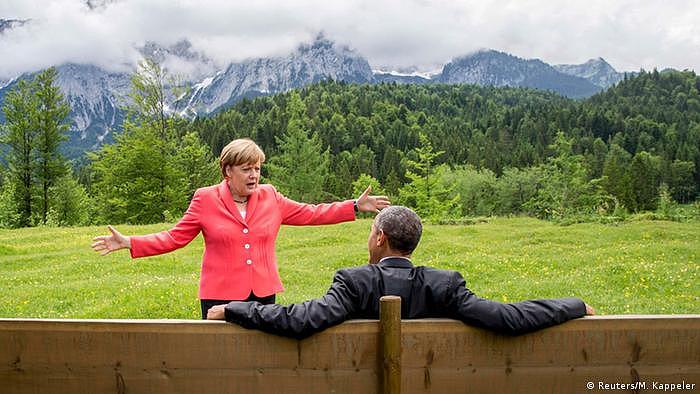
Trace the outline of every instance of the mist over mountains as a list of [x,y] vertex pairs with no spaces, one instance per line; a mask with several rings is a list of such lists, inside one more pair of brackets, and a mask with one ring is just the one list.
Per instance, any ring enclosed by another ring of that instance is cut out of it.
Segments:
[[[624,73],[618,72],[602,58],[592,59],[580,65],[550,65],[538,59],[525,59],[495,50],[484,50],[458,57],[443,66],[440,72],[424,73],[409,66],[401,70],[373,70],[366,58],[348,46],[339,44],[320,35],[312,42],[299,45],[296,50],[285,56],[250,59],[242,62],[232,63],[221,69],[184,39],[170,47],[148,42],[138,49],[142,55],[156,60],[172,73],[178,75],[186,93],[171,99],[170,110],[187,117],[206,116],[231,106],[242,99],[283,92],[327,79],[352,83],[369,83],[430,84],[434,83],[521,87],[549,90],[571,98],[585,98],[610,87],[624,78]],[[70,138],[66,153],[71,157],[78,157],[86,150],[93,150],[103,143],[112,141],[113,132],[120,127],[124,114],[121,108],[126,102],[130,86],[130,73],[108,71],[96,65],[67,63],[57,66],[58,76],[57,82],[72,108],[70,116]],[[34,74],[26,73],[11,79],[0,80],[0,106],[8,91],[22,78],[29,78]],[[26,21],[0,20],[0,29],[10,29]],[[4,122],[4,114],[0,114],[0,122]]]

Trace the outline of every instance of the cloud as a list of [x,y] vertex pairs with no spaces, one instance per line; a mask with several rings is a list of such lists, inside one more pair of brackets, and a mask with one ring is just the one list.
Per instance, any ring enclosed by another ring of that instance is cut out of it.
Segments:
[[535,0],[488,1],[362,0],[331,2],[316,0],[259,0],[247,2],[222,0],[201,1],[131,0],[91,1],[63,0],[4,0],[0,6],[0,19],[31,19],[30,23],[0,34],[0,78],[67,62],[93,63],[112,70],[124,70],[132,68],[139,56],[137,48],[149,40],[167,46],[187,38],[196,50],[202,52],[222,67],[231,62],[256,57],[282,55],[291,51],[301,42],[310,41],[320,31],[330,38],[355,48],[368,59],[373,67],[395,68],[416,65],[424,69],[434,68],[457,56],[482,48],[498,49],[526,58],[539,58],[550,63],[581,63],[592,57],[603,57],[619,70],[636,70],[640,68],[666,67],[700,69],[700,26],[695,19],[700,13],[700,1],[679,0],[672,3],[656,0],[642,2],[626,0],[611,1],[593,0],[587,2]]

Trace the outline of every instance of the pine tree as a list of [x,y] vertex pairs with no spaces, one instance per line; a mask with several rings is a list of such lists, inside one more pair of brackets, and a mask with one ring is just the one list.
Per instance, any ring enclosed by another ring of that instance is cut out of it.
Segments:
[[58,226],[87,225],[90,221],[90,216],[91,200],[84,188],[71,174],[67,174],[56,181],[49,191],[52,199],[51,207],[47,216],[47,224]]
[[287,111],[289,119],[285,133],[280,137],[276,137],[279,154],[271,158],[268,168],[270,181],[283,193],[288,197],[292,199],[309,203],[321,202],[326,199],[326,194],[323,189],[329,170],[329,148],[323,149],[321,140],[316,133],[310,133],[307,124],[304,104],[297,92],[291,92],[287,102]]
[[40,192],[40,215],[42,224],[46,224],[48,211],[51,205],[49,189],[56,184],[57,179],[65,175],[68,171],[67,163],[59,151],[59,146],[61,142],[67,139],[66,134],[69,125],[64,122],[68,115],[70,108],[59,89],[54,83],[57,75],[56,69],[52,67],[40,73],[35,79],[38,110],[37,115],[37,138],[36,149],[37,153],[36,178]]
[[654,156],[644,151],[635,154],[630,164],[629,169],[630,184],[635,204],[633,208],[635,211],[650,210],[655,210],[658,200],[658,190],[660,183],[660,160],[658,156]]
[[331,155],[330,171],[335,175],[327,177],[326,182],[326,190],[333,195],[333,199],[341,199],[347,196],[352,188],[353,174],[352,166],[353,158],[351,153],[347,151],[343,151],[336,155]]
[[631,160],[631,155],[617,144],[611,144],[610,148],[605,159],[602,172],[602,180],[601,184],[605,191],[617,199],[619,203],[628,209],[634,209],[634,199],[632,195],[632,187],[627,169]]
[[19,223],[19,213],[17,209],[15,188],[16,182],[11,182],[5,177],[3,177],[3,181],[0,190],[0,228],[11,228],[18,227]]
[[7,182],[13,184],[14,195],[12,199],[15,204],[12,208],[16,213],[16,224],[19,228],[33,225],[33,217],[36,211],[35,206],[35,185],[36,155],[35,148],[38,136],[37,121],[37,97],[34,93],[33,83],[25,80],[20,80],[14,89],[7,94],[3,108],[5,115],[6,123],[2,130],[2,137],[1,142],[7,144],[9,148],[5,158],[8,164],[9,172]]
[[430,141],[424,133],[419,133],[420,146],[411,151],[413,157],[405,160],[408,169],[406,175],[411,181],[399,189],[399,203],[414,208],[421,217],[437,220],[453,217],[459,214],[459,195],[450,197],[452,191],[450,187],[445,187],[440,181],[442,167],[438,167],[435,160],[445,152],[434,150]]
[[669,190],[670,195],[678,202],[683,203],[687,203],[691,202],[697,188],[693,178],[693,174],[695,167],[693,162],[676,160],[668,165],[668,172],[664,174]]
[[189,132],[179,141],[175,163],[180,173],[185,174],[186,183],[185,187],[188,194],[188,201],[190,200],[197,188],[216,183],[220,180],[220,175],[218,163],[213,157],[209,148],[203,143],[195,132]]

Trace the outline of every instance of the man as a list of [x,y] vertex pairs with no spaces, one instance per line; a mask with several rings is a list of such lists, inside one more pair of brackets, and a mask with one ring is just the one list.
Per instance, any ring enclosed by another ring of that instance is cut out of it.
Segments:
[[592,308],[579,299],[571,298],[526,301],[512,304],[505,304],[480,298],[467,289],[463,277],[457,272],[413,265],[409,258],[418,244],[422,233],[422,225],[419,216],[407,207],[391,206],[383,210],[376,216],[368,239],[369,265],[338,270],[331,286],[323,297],[288,306],[276,305],[264,305],[257,302],[232,302],[226,305],[214,305],[208,312],[208,319],[224,319],[247,328],[254,328],[278,335],[301,339],[347,320],[356,318],[377,319],[379,315],[379,298],[385,295],[396,295],[402,298],[402,318],[411,319],[434,317],[454,318],[468,324],[507,334],[516,335],[559,324],[571,319],[594,313]]

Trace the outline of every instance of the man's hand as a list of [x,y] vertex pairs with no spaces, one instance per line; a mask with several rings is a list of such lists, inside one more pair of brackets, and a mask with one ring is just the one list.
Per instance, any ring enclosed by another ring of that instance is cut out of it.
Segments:
[[368,186],[366,190],[358,197],[357,202],[358,210],[361,212],[372,212],[377,213],[381,210],[391,205],[388,197],[384,196],[372,196],[368,194],[371,192],[371,186]]
[[592,307],[586,303],[584,303],[586,308],[586,315],[595,315],[595,311],[593,307]]
[[91,245],[94,250],[104,256],[109,253],[118,250],[126,248],[131,248],[130,238],[123,235],[109,224],[108,228],[112,235],[100,236],[93,238],[94,243]]
[[225,310],[226,304],[221,304],[223,305],[216,305],[210,308],[207,313],[207,320],[224,320],[225,318]]

